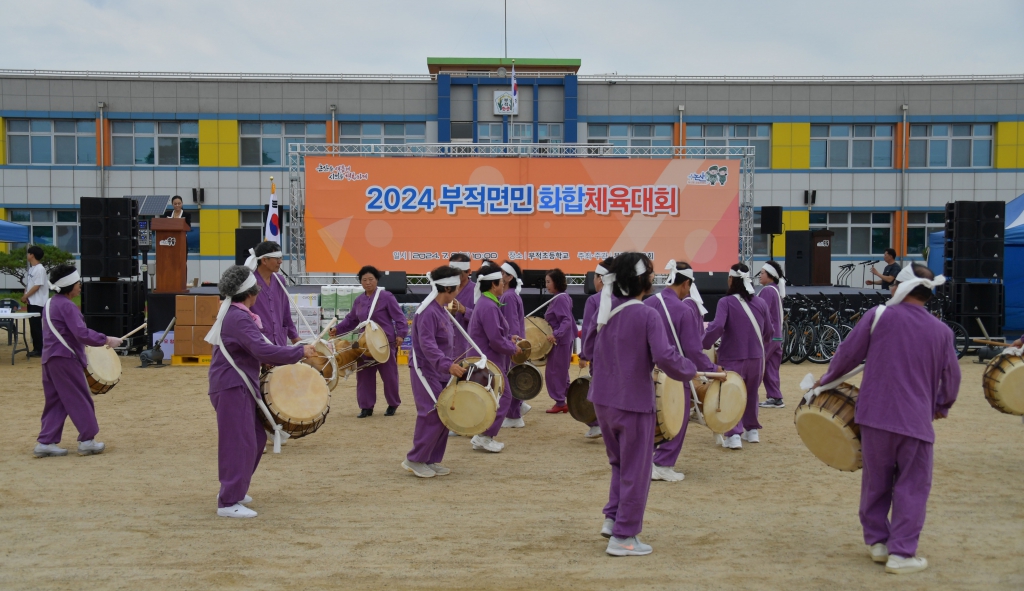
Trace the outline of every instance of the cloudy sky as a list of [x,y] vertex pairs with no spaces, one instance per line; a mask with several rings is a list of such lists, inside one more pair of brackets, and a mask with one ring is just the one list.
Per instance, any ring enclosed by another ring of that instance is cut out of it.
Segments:
[[[582,58],[582,73],[677,75],[853,75],[1000,74],[1024,73],[1024,3],[1020,0],[748,0],[507,0],[509,57]],[[243,0],[0,0],[0,68],[234,72],[426,73],[426,56],[499,57],[504,54],[503,21],[505,0],[375,0],[371,1]]]

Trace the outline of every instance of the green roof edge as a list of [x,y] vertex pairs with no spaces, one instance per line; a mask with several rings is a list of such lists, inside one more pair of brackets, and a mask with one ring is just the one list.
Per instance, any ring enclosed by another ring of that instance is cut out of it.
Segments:
[[[445,57],[427,57],[427,65],[511,65],[514,58],[467,58]],[[515,58],[517,65],[540,66],[581,66],[581,59],[551,59],[529,58]]]

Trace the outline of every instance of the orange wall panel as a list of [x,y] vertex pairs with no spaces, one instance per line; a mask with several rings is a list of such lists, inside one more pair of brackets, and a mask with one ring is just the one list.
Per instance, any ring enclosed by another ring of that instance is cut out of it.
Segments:
[[893,167],[896,169],[900,169],[904,167],[904,135],[906,131],[905,127],[903,123],[897,123],[895,127],[894,142],[894,160]]

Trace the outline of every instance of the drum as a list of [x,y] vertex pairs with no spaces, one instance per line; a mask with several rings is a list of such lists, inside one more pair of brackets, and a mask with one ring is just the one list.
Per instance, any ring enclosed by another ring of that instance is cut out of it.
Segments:
[[581,376],[572,381],[567,392],[567,402],[569,413],[575,420],[588,424],[595,422],[597,420],[595,408],[592,402],[588,400],[587,396],[589,392],[591,377],[587,376]]
[[854,422],[855,406],[860,391],[857,387],[845,382],[835,388],[822,392],[807,402],[801,401],[795,412],[794,422],[798,433],[807,448],[819,459],[831,467],[844,471],[858,471],[862,466],[862,456],[859,426]]
[[495,421],[499,398],[494,389],[495,377],[500,376],[491,370],[492,364],[488,361],[488,367],[482,370],[473,365],[468,366],[465,377],[451,380],[438,397],[436,407],[439,418],[447,428],[462,436],[475,436],[487,430]]
[[722,434],[727,432],[737,425],[742,418],[746,405],[746,386],[741,377],[736,372],[726,371],[727,377],[725,381],[711,380],[705,384],[695,380],[692,384],[698,397],[698,403],[705,419],[705,424],[715,433]]
[[[505,390],[505,376],[494,363],[489,360],[487,362],[487,369],[492,375],[492,387],[497,397],[502,396]],[[480,361],[480,357],[467,357],[460,362],[461,366],[466,368]],[[478,368],[476,371],[479,372]]]
[[327,341],[320,340],[313,344],[318,356],[310,359],[304,359],[300,362],[312,367],[320,373],[324,380],[330,391],[334,391],[339,382],[340,374],[343,372],[338,371],[338,366],[331,343]]
[[[273,417],[292,438],[301,438],[314,432],[324,424],[330,405],[330,391],[321,373],[309,365],[299,363],[291,365],[275,366],[260,376],[260,387],[263,400]],[[274,426],[268,422],[263,412],[258,411],[257,415],[267,432],[273,432]]]
[[530,360],[536,361],[546,357],[554,346],[546,339],[553,331],[549,323],[543,317],[525,317],[526,332],[525,339],[530,342],[531,347]]
[[122,371],[121,361],[116,352],[108,346],[96,347],[86,346],[85,351],[87,362],[85,374],[91,392],[95,395],[109,392],[119,381]]
[[390,356],[390,344],[387,335],[379,325],[372,321],[368,321],[364,331],[358,340],[359,348],[365,350],[378,363],[382,364],[387,362]]
[[535,398],[539,393],[543,384],[543,379],[538,369],[528,362],[523,364],[512,367],[507,376],[511,396],[517,399],[525,401]]
[[683,422],[686,417],[688,393],[685,388],[683,383],[672,379],[659,369],[654,369],[653,376],[655,384],[655,394],[657,417],[655,440],[656,445],[673,439],[681,431]]
[[530,358],[532,346],[528,340],[524,339],[518,342],[521,343],[521,349],[511,357],[512,362],[517,365],[525,364]]
[[987,366],[983,375],[983,385],[984,395],[992,407],[1001,412],[1019,416],[1024,415],[1024,358],[1018,355],[1000,354],[993,358]]

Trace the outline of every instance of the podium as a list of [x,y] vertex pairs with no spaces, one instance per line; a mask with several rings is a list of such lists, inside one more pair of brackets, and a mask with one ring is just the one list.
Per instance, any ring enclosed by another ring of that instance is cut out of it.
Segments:
[[183,218],[153,218],[151,222],[151,228],[156,234],[155,248],[156,276],[156,287],[153,293],[181,293],[186,291],[187,275],[187,251],[186,236],[189,226]]
[[812,240],[811,257],[811,285],[818,286],[832,286],[831,273],[831,242],[834,232],[827,230],[816,230],[811,233]]

